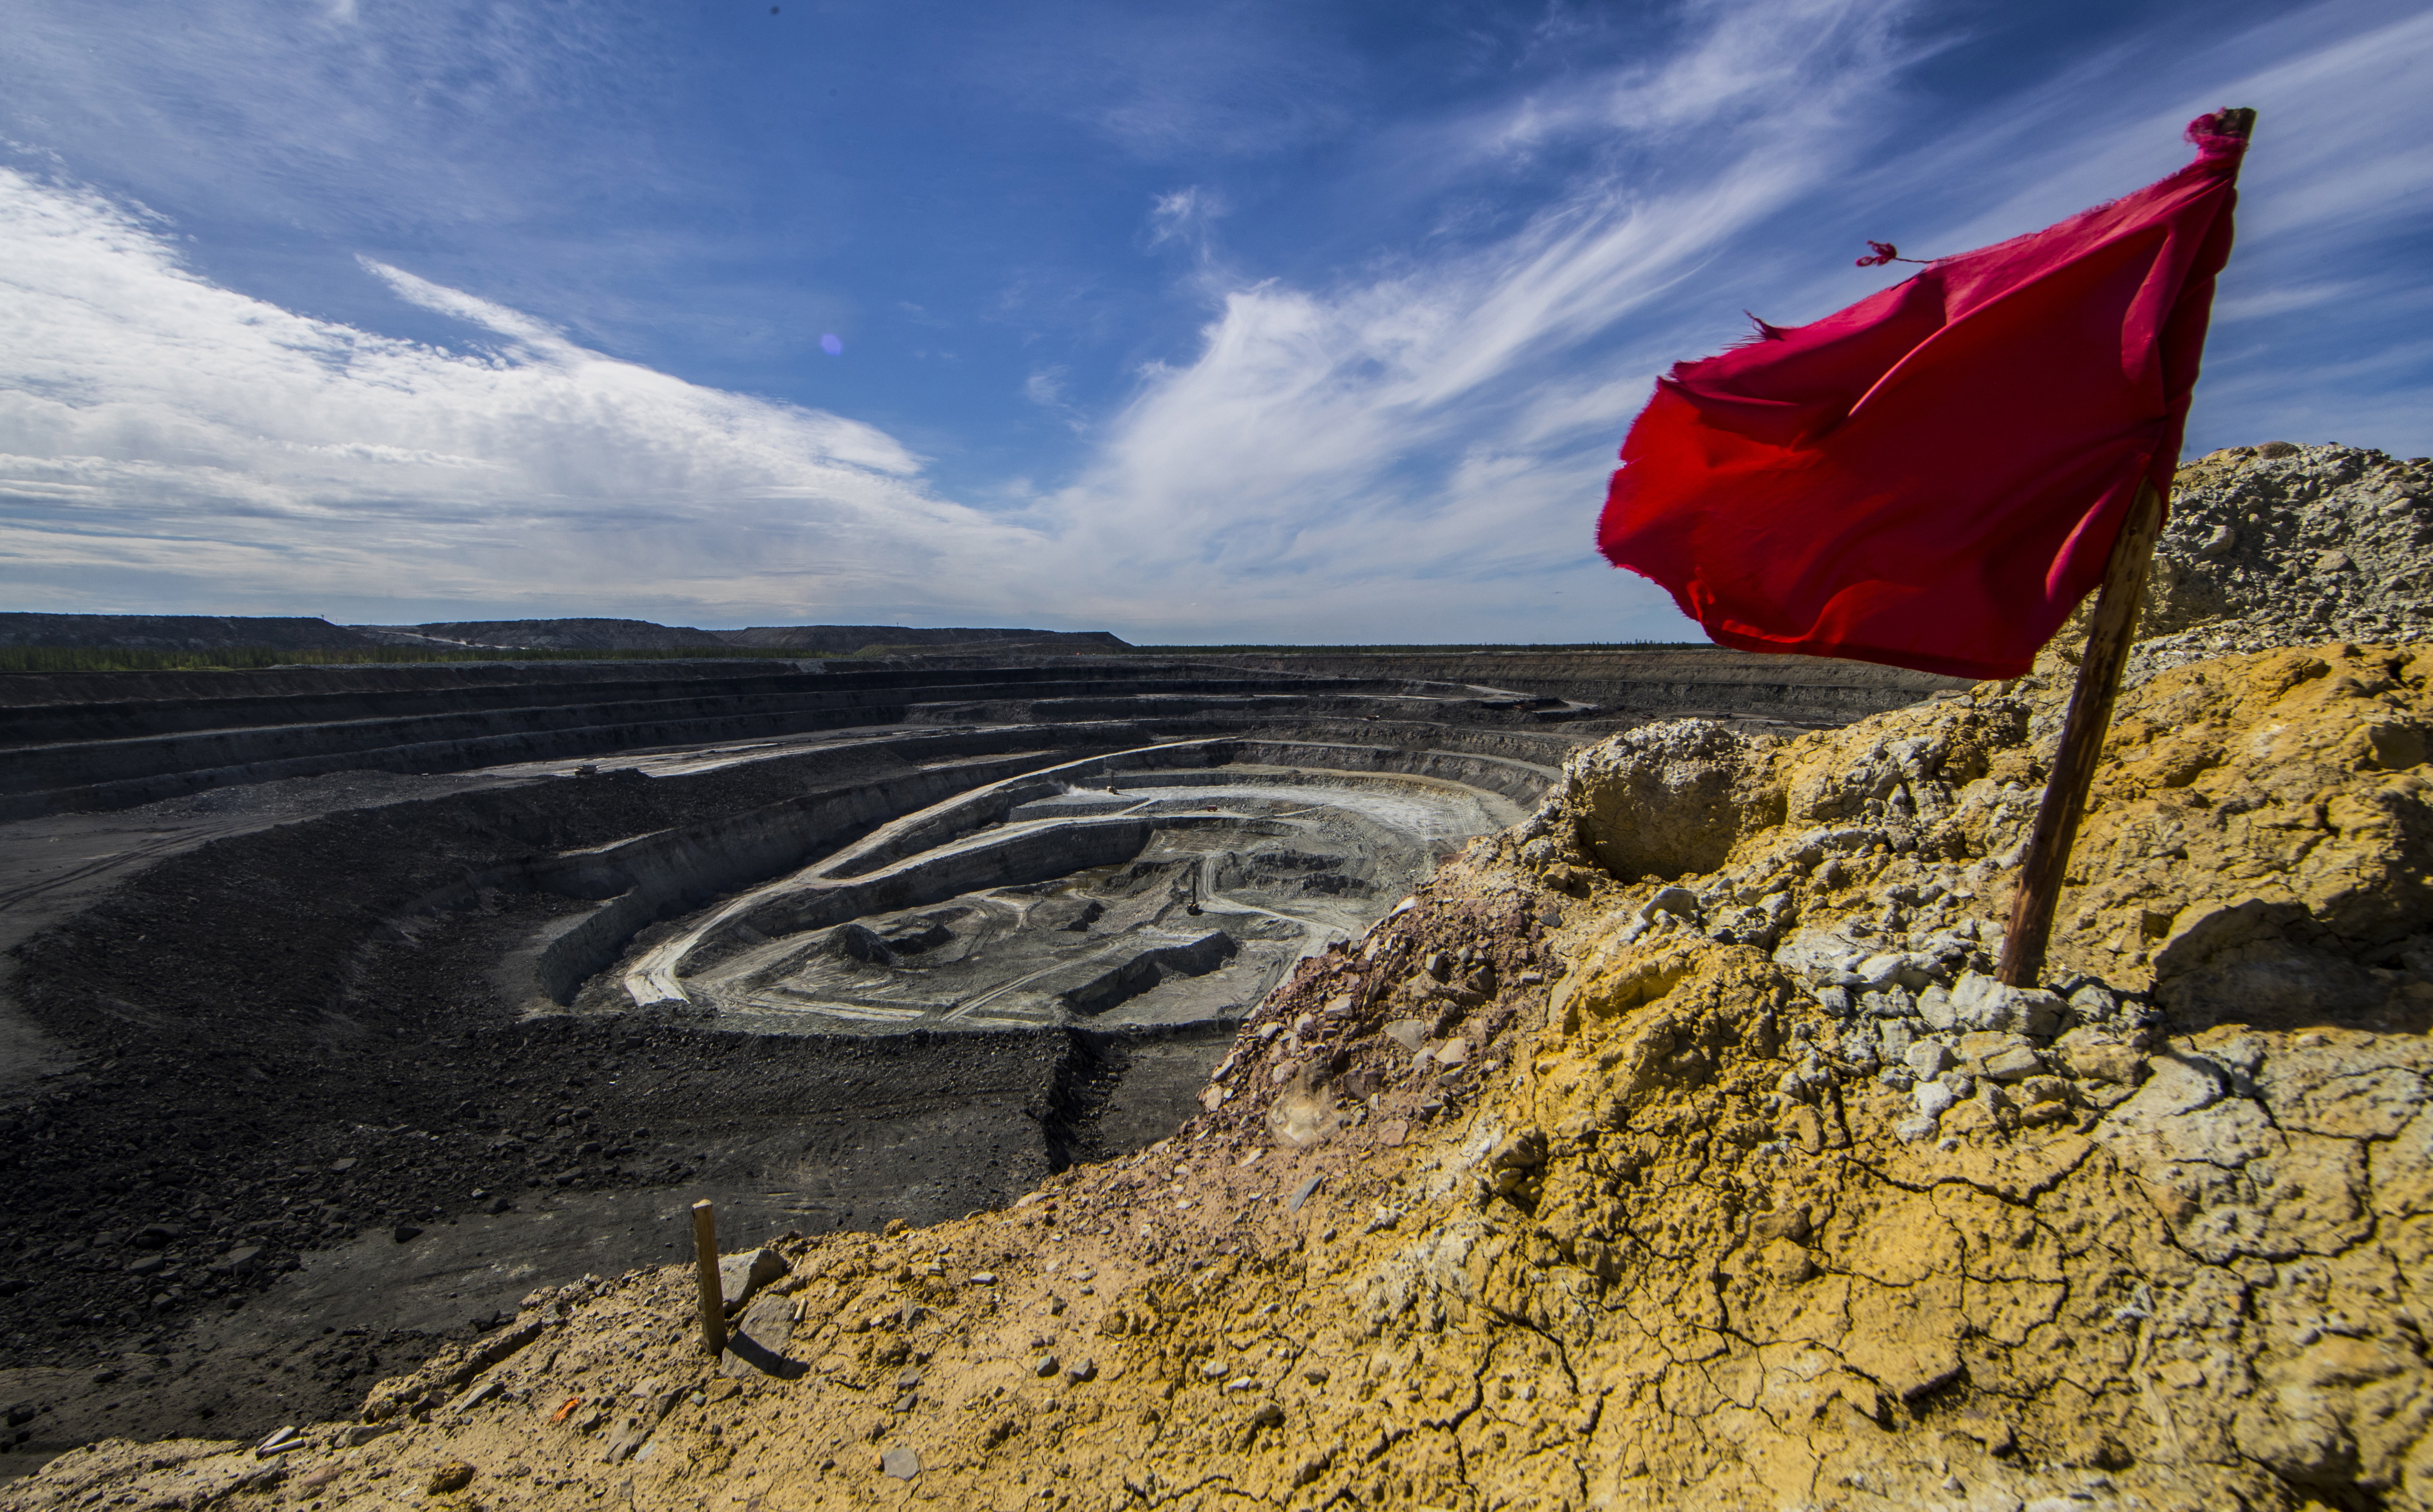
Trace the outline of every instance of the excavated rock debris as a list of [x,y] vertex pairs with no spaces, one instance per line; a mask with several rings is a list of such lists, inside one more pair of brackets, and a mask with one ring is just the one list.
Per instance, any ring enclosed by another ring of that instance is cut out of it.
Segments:
[[[2433,1250],[2427,779],[2422,746],[2390,735],[2433,722],[2433,647],[2322,646],[2171,670],[2126,695],[2045,985],[1992,985],[2007,872],[2048,748],[2029,733],[2055,688],[1996,688],[1776,745],[1648,728],[1611,741],[1528,824],[1475,846],[1360,942],[1310,960],[1265,1003],[1183,1132],[1136,1157],[1063,1174],[1012,1209],[922,1230],[783,1241],[787,1272],[737,1315],[738,1350],[715,1367],[693,1346],[691,1278],[677,1266],[534,1295],[515,1321],[375,1390],[357,1423],[316,1425],[268,1446],[108,1444],[67,1455],[0,1497],[0,1507],[200,1505],[231,1492],[346,1509],[415,1493],[436,1506],[747,1505],[1639,1507],[2433,1507],[2433,1381],[2423,1331]],[[1711,794],[1737,840],[1710,871],[1614,877],[1597,860],[1648,804],[1681,787]]]
[[2423,639],[2433,628],[2433,463],[2344,446],[2270,443],[2220,450],[2180,469],[2174,480],[2171,516],[2158,543],[2148,604],[2126,679],[2133,685],[2162,670],[2233,652],[2250,652],[2341,638],[2382,641]]

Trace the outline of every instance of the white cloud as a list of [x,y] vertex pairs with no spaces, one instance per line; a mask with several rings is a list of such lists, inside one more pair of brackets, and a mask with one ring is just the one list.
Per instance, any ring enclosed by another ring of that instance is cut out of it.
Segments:
[[509,339],[496,352],[453,352],[298,315],[206,281],[185,267],[163,227],[91,192],[0,169],[0,322],[1,569],[19,602],[35,603],[114,569],[148,583],[175,581],[189,606],[288,604],[304,588],[322,602],[673,606],[713,620],[852,608],[908,610],[991,603],[984,565],[1036,558],[1037,535],[932,495],[920,482],[920,461],[880,430],[829,414],[709,389],[585,349],[530,316],[374,263],[366,265],[404,297]]
[[507,307],[433,282],[370,258],[358,256],[359,265],[388,285],[399,297],[408,302],[507,336],[539,353],[561,359],[575,355],[577,349],[559,330]]
[[[1069,370],[1065,365],[1053,364],[1029,373],[1022,387],[1023,396],[1034,404],[1055,416],[1076,434],[1086,433],[1089,428],[1087,417],[1072,399],[1066,386]],[[1029,487],[1025,480],[1021,491],[1027,495]]]
[[[1319,289],[1264,280],[1227,287],[1194,362],[1151,372],[1081,480],[1054,499],[1059,534],[1110,564],[1102,615],[1121,621],[1154,618],[1163,603],[1222,601],[1234,624],[1382,616],[1409,635],[1457,623],[1477,637],[1536,619],[1546,606],[1523,585],[1566,572],[1605,583],[1608,634],[1679,634],[1677,619],[1655,589],[1595,566],[1589,536],[1612,451],[1656,365],[1647,328],[1675,325],[1655,304],[1737,233],[1797,199],[1865,143],[1851,123],[1894,67],[1887,13],[1828,1],[1763,10],[1707,7],[1708,32],[1661,66],[1619,69],[1595,86],[1566,86],[1559,108],[1526,100],[1478,134],[1511,141],[1591,113],[1606,133],[1662,137],[1676,154],[1667,173],[1611,169],[1588,175],[1502,241]],[[1158,226],[1191,224],[1195,202],[1178,195],[1160,203]],[[1596,377],[1574,376],[1582,354],[1602,346]],[[1632,330],[1631,350],[1617,349],[1616,329]]]
[[1190,253],[1202,284],[1219,288],[1229,273],[1217,263],[1215,237],[1216,225],[1231,212],[1223,195],[1204,186],[1194,185],[1154,196],[1148,218],[1148,244],[1152,246],[1174,245]]
[[[1091,543],[1113,569],[1097,613],[1119,623],[1161,613],[1148,587],[1176,603],[1225,602],[1226,622],[1346,626],[1376,615],[1408,637],[1521,637],[1534,619],[1564,637],[1672,633],[1685,628],[1651,586],[1592,567],[1588,537],[1615,447],[1662,365],[1721,346],[1744,289],[1775,318],[1810,320],[1875,288],[1836,247],[1798,246],[1800,273],[1785,278],[1752,232],[1795,208],[1807,229],[1823,187],[1863,183],[1871,203],[1917,206],[1933,245],[1957,249],[2031,229],[2185,162],[2179,126],[2220,100],[2254,100],[2307,144],[2269,169],[2269,132],[2253,169],[2240,265],[2303,266],[2309,232],[2377,205],[2386,227],[2433,203],[2433,171],[2402,187],[2374,161],[2396,118],[2422,112],[2407,83],[2433,55],[2433,17],[2362,25],[2351,7],[2270,24],[2160,77],[2137,56],[2166,112],[2079,112],[2065,98],[2024,124],[2006,99],[1917,149],[1887,157],[1866,128],[1915,55],[1896,34],[1897,12],[1813,0],[1795,7],[1702,6],[1710,30],[1660,62],[1627,67],[1466,122],[1459,137],[1481,161],[1593,135],[1603,151],[1520,229],[1496,241],[1315,287],[1237,278],[1226,286],[1194,360],[1151,369],[1081,479],[1054,498],[1060,535]],[[2422,351],[2392,349],[2373,362],[2277,348],[2258,373],[2219,342],[2192,438],[2202,450],[2225,428],[2312,436],[2334,416],[2340,440],[2423,448]],[[2299,308],[2318,295],[2227,298],[2226,324]],[[2324,402],[2372,371],[2405,400]],[[1549,605],[1544,590],[1559,582],[1603,606]],[[2422,302],[2394,293],[2388,267],[2373,282],[2386,310]],[[1990,212],[1968,202],[1988,188],[2005,202]],[[2413,161],[2419,133],[2390,154]]]
[[1052,365],[1029,373],[1023,387],[1024,396],[1033,403],[1051,409],[1064,408],[1069,402],[1064,391],[1063,382],[1068,369],[1061,364]]
[[2214,331],[2239,322],[2262,319],[2304,310],[2333,306],[2369,295],[2371,291],[2362,280],[2339,280],[2309,283],[2298,283],[2262,289],[2242,296],[2218,297],[2211,314]]
[[594,195],[621,179],[668,178],[644,134],[624,128],[601,161],[498,151],[599,91],[624,88],[646,67],[637,47],[621,48],[620,19],[585,6],[499,6],[484,0],[383,0],[370,8],[341,0],[312,7],[245,0],[187,0],[161,14],[103,17],[82,0],[15,0],[0,9],[0,53],[9,58],[10,84],[0,110],[23,136],[70,147],[77,162],[108,161],[135,193],[175,203],[202,179],[223,185],[229,202],[272,225],[498,225],[529,217],[546,189]]

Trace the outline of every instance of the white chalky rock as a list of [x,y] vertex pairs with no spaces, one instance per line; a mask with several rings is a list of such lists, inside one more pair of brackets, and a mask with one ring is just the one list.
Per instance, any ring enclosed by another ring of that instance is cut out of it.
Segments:
[[2017,988],[2003,985],[1993,978],[1972,973],[1963,977],[1949,993],[1955,1027],[1965,1031],[2013,1032],[2046,1038],[2060,1030],[2067,1005],[2056,994],[2040,989]]
[[1951,995],[1948,990],[1939,983],[1926,988],[1916,998],[1916,1009],[1930,1028],[1939,1030],[1951,1030],[1955,1026],[1955,1017]]
[[1878,954],[1862,961],[1853,969],[1866,990],[1879,991],[1898,984],[1906,960],[1902,953]]
[[1932,1079],[1953,1064],[1952,1056],[1948,1046],[1933,1040],[1921,1040],[1912,1044],[1904,1055],[1905,1062],[1914,1075],[1923,1079]]

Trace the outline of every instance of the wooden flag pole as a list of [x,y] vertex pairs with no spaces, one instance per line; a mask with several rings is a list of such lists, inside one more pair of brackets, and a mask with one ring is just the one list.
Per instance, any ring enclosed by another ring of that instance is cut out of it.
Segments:
[[2093,617],[2060,742],[2023,860],[1997,978],[2016,988],[2038,986],[2052,922],[2086,797],[2114,707],[2162,518],[2161,499],[2150,481],[2142,482],[2112,552]]
[[726,1342],[723,1302],[712,1202],[706,1199],[694,1202],[691,1212],[694,1237],[699,1310],[702,1327],[702,1341],[705,1352],[715,1360],[723,1352]]
[[[2162,501],[2150,481],[2142,483],[2109,559],[2058,749],[2022,865],[1997,978],[2005,985],[2032,988],[2039,983],[2052,923],[2092,777],[2114,708],[2162,518]],[[2251,137],[2256,112],[2250,108],[2220,111],[2215,126],[2223,135]]]

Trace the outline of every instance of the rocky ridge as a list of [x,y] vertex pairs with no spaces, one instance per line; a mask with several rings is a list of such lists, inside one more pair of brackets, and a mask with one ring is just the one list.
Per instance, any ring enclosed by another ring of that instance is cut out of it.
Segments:
[[1307,960],[1259,1010],[1183,1131],[1140,1156],[1063,1173],[1011,1209],[920,1230],[786,1241],[759,1299],[730,1293],[746,1344],[715,1368],[689,1343],[690,1276],[675,1266],[532,1296],[515,1320],[375,1390],[361,1417],[265,1446],[101,1444],[0,1493],[0,1507],[201,1505],[240,1490],[266,1504],[632,1505],[1271,1506],[2433,1507],[2433,1372],[2424,1334],[2433,1265],[2433,644],[2330,642],[2155,669],[2122,698],[2040,988],[1992,984],[2011,872],[2044,775],[2066,668],[1780,742],[1691,720],[1641,727],[1584,753],[1533,819],[1474,847],[1360,941]]
[[2341,446],[2271,443],[2219,450],[2181,468],[2174,479],[2171,514],[2158,545],[2148,603],[2126,680],[2133,686],[2160,670],[2220,654],[2339,639],[2390,642],[2424,638],[2433,623],[2433,458],[2395,459],[2374,450]]

